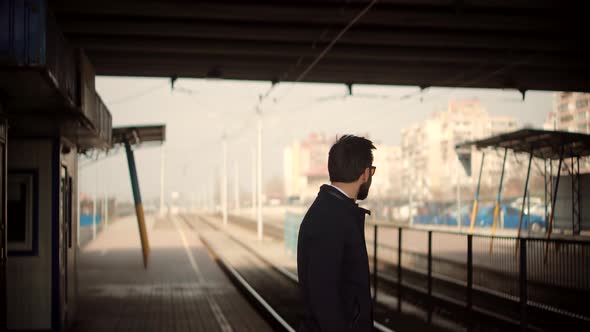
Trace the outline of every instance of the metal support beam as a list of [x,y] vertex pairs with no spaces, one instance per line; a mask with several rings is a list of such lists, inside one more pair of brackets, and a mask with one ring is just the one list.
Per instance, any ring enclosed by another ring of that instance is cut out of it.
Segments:
[[142,203],[137,172],[133,150],[131,149],[131,145],[127,139],[124,143],[127,157],[129,169],[134,200],[139,229],[141,243],[142,245],[142,250],[144,267],[147,268],[150,249],[145,221],[144,213]]
[[490,254],[493,250],[493,244],[494,236],[496,231],[501,205],[501,196],[504,177],[505,172],[505,168],[507,153],[508,149],[506,147],[505,149],[502,166],[500,181],[498,189],[497,197],[495,205],[493,221],[492,230],[490,241]]
[[468,326],[468,331],[472,331],[473,321],[472,317],[473,293],[473,235],[468,233],[467,238],[467,276],[466,299],[466,314]]
[[528,327],[527,315],[528,299],[528,286],[527,281],[528,277],[527,270],[527,239],[518,239],[517,242],[520,246],[519,273],[519,288],[520,294],[519,298],[520,302],[520,319],[521,331],[527,331]]
[[555,207],[560,178],[563,159],[564,150],[563,146],[560,153],[560,157],[557,172],[557,176],[555,182],[554,191],[552,194],[551,208],[549,222],[546,234],[545,248],[544,253],[544,261],[546,264],[547,259],[549,244],[549,239],[552,232],[555,212]]
[[[527,169],[527,173],[525,183],[523,195],[523,199],[520,212],[519,219],[517,238],[521,238],[522,223],[526,201],[529,196],[528,193],[529,192],[528,187],[530,175],[532,161],[533,155],[532,150],[529,156],[529,160]],[[518,242],[516,242],[515,249],[515,257],[518,251]],[[527,224],[527,229],[531,228],[530,227],[530,215],[529,213],[529,218]]]
[[474,200],[472,212],[471,216],[469,234],[473,234],[475,223],[475,221],[478,209],[478,204],[480,189],[482,175],[485,156],[485,152],[482,152],[482,156],[481,161],[479,173],[477,187]]
[[427,274],[427,281],[428,303],[428,309],[427,318],[428,324],[432,324],[433,305],[432,290],[433,286],[432,273],[432,235],[433,235],[432,231],[428,231],[428,251]]
[[571,177],[572,185],[571,183],[572,195],[572,235],[579,235],[581,230],[581,215],[580,192],[579,169],[579,157],[572,157],[571,160],[572,165],[571,168]]
[[402,227],[398,228],[398,246],[397,255],[398,259],[397,266],[397,288],[398,312],[401,313],[402,311],[402,228],[400,228]]
[[547,161],[548,160],[544,159],[544,168],[543,172],[544,180],[544,219],[546,226],[548,223],[548,184],[549,182],[547,178]]

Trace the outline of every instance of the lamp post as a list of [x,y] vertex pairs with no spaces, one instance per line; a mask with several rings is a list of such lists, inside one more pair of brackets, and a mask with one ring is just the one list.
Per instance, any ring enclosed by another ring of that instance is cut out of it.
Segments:
[[263,238],[263,230],[262,207],[262,116],[260,108],[257,108],[257,143],[258,147],[257,152],[257,212],[257,233],[258,239],[260,242]]

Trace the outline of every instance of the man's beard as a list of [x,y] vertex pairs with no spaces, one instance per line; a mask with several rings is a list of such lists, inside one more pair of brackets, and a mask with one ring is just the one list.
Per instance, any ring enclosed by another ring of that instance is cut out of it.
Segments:
[[369,177],[369,180],[361,185],[359,189],[359,191],[357,197],[358,200],[363,200],[367,198],[371,184],[372,180],[372,177]]

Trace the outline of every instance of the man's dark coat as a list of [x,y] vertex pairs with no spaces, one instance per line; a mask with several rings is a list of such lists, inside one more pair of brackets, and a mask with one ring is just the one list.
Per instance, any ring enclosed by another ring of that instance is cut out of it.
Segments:
[[305,315],[299,329],[300,332],[309,332],[371,331],[373,325],[369,267],[364,232],[365,214],[370,212],[361,208],[351,199],[332,186],[324,185],[303,219],[299,232],[297,252],[299,284],[305,309]]

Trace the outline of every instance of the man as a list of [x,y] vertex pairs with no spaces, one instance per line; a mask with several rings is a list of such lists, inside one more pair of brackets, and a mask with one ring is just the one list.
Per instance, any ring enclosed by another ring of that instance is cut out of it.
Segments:
[[372,150],[376,149],[370,140],[352,135],[347,135],[340,138],[331,148],[329,152],[328,167],[331,185],[322,185],[318,195],[306,214],[300,227],[298,243],[298,272],[300,289],[305,307],[303,320],[299,328],[299,332],[334,331],[371,331],[373,325],[369,267],[364,234],[365,215],[370,212],[359,207],[356,201],[367,198],[375,168],[372,164],[373,160]]

